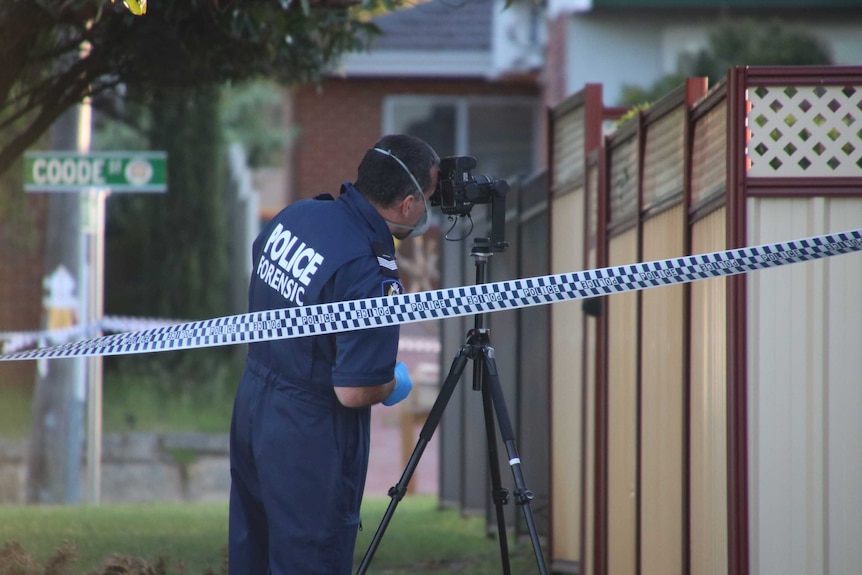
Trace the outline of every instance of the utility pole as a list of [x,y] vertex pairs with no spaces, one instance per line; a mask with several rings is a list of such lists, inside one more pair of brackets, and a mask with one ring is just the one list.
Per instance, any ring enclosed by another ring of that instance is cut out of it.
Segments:
[[[85,358],[47,360],[39,364],[33,402],[33,426],[28,457],[27,503],[78,503],[81,497],[80,481],[83,447],[83,417],[85,398]],[[46,278],[52,278],[61,269],[74,278],[82,278],[85,274],[80,225],[81,198],[78,194],[57,193],[48,195],[48,219],[44,268]],[[82,110],[79,105],[66,113],[53,125],[50,136],[53,148],[76,151],[84,142],[89,148],[89,110]],[[46,298],[42,324],[42,329],[67,327],[85,318],[81,307],[86,305],[82,283],[77,281],[78,309],[73,310],[66,305],[57,308],[50,298]],[[86,142],[78,141],[82,123],[86,124]]]
[[[79,321],[87,336],[99,335],[103,318],[103,282],[105,201],[112,192],[165,192],[167,181],[166,153],[157,151],[127,151],[93,152],[56,150],[26,152],[24,159],[24,189],[29,192],[53,192],[50,197],[75,198],[79,223],[78,250],[62,250],[53,244],[51,248],[71,261],[71,251],[77,252],[79,279],[77,283],[80,295]],[[54,429],[68,429],[65,425],[58,427],[57,417],[67,420],[71,417],[58,406],[73,405],[75,421],[79,421],[84,396],[87,404],[87,502],[99,503],[102,429],[102,357],[87,358],[87,385],[77,382],[70,388],[66,387],[71,380],[63,375],[54,387],[46,380],[58,375],[54,368],[44,371],[37,384],[33,421],[44,422],[44,426],[35,425],[32,444],[31,479],[36,479],[40,474],[53,476],[59,473],[57,464],[52,461],[49,466],[38,456],[45,451],[45,444],[58,433]],[[34,491],[27,496],[30,501],[54,501],[40,491]],[[57,389],[65,389],[65,395],[56,398]],[[52,252],[48,269],[57,259]],[[57,225],[70,223],[57,217]],[[75,441],[75,451],[79,452],[80,441]],[[73,361],[67,358],[55,362]],[[76,434],[80,425],[75,424]]]

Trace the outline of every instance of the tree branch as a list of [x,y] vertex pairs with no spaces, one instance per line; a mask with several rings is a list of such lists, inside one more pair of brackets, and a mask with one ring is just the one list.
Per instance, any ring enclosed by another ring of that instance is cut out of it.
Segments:
[[[19,157],[68,109],[96,91],[102,91],[108,89],[110,85],[99,83],[94,91],[93,84],[100,74],[96,71],[98,67],[92,60],[90,69],[84,68],[85,73],[81,73],[81,68],[75,66],[51,83],[51,88],[45,90],[38,100],[23,110],[19,110],[15,115],[20,118],[31,112],[36,112],[35,116],[20,132],[16,134],[0,148],[0,174],[4,173],[14,162]],[[83,64],[84,60],[78,62]]]
[[[294,0],[287,8],[282,0],[212,0],[203,3],[184,0],[158,0],[143,17],[134,17],[118,2],[112,4],[102,0],[0,0],[0,173],[4,172],[66,109],[109,84],[123,83],[143,93],[153,88],[191,86],[244,80],[254,77],[270,77],[285,83],[312,81],[339,54],[360,48],[360,39],[372,26],[348,8],[359,6],[399,6],[403,0]],[[77,50],[86,39],[92,48],[83,65]]]
[[11,92],[12,88],[20,78],[24,69],[27,65],[28,58],[41,30],[50,23],[50,16],[33,2],[4,2],[0,12],[0,102],[5,102]]

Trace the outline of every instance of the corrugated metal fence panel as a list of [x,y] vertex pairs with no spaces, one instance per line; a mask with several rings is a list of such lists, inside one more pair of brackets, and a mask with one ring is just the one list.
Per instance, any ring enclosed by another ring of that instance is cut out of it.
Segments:
[[[614,294],[606,299],[608,311],[607,359],[608,416],[608,482],[607,489],[608,511],[608,573],[614,575],[635,573],[636,563],[636,512],[637,496],[636,487],[637,431],[636,427],[637,401],[637,292]],[[609,243],[609,265],[614,266],[637,262],[638,235],[636,227],[631,229],[611,239]]]
[[[862,565],[862,550],[858,539],[862,531],[862,501],[857,484],[862,472],[862,387],[860,383],[862,357],[857,346],[862,339],[862,254],[852,254],[829,260],[786,266],[749,275],[748,281],[749,335],[749,421],[749,467],[751,476],[750,515],[752,542],[757,542],[751,570],[756,573],[831,574],[858,572]],[[856,198],[801,197],[748,199],[748,238],[753,245],[852,229],[862,223],[862,193]]]
[[[553,350],[550,367],[553,400],[550,409],[551,474],[549,488],[553,497],[551,519],[551,551],[555,564],[575,565],[580,561],[581,495],[581,394],[583,315],[578,301],[551,305],[548,317],[551,327],[549,347]],[[552,118],[553,141],[553,155],[551,159],[551,185],[549,223],[551,231],[551,246],[550,273],[561,273],[583,269],[584,189],[585,110],[584,101],[576,95],[560,106]]]
[[[495,357],[505,401],[507,412],[512,424],[519,450],[523,448],[518,440],[520,427],[517,417],[518,410],[519,362],[519,310],[497,311],[487,316],[487,325],[490,329],[490,340],[495,352]],[[505,252],[495,254],[489,258],[489,281],[503,281],[519,277],[518,256],[521,247],[519,221],[519,200],[522,194],[522,180],[510,180],[511,189],[506,198],[507,214],[505,235],[509,245]],[[495,418],[495,431],[498,440],[497,449],[502,485],[511,495],[514,483],[505,448],[501,441]],[[522,510],[511,503],[504,508],[507,530],[514,532],[518,514]],[[489,498],[486,513],[487,528],[489,533],[497,533],[496,511]],[[490,486],[490,475],[486,485]],[[521,468],[526,472],[525,463]]]
[[[486,514],[490,482],[488,478],[488,453],[484,429],[484,415],[481,398],[472,388],[473,376],[473,363],[468,361],[460,381],[441,419],[440,428],[440,505],[455,507],[468,514]],[[441,248],[442,269],[441,286],[472,285],[476,283],[476,261],[470,254],[474,237],[486,237],[490,232],[487,204],[476,205],[471,212],[475,227],[470,234],[469,224],[463,217],[449,237],[466,239],[462,241],[443,241]],[[475,316],[463,316],[443,321],[441,325],[441,373],[444,378],[449,374],[453,360],[465,342],[467,331],[474,327]],[[440,226],[444,236],[450,225],[444,221]]]
[[[582,479],[581,460],[581,393],[583,318],[580,302],[575,301],[556,304],[550,308],[552,363],[553,400],[551,404],[552,442],[552,486],[553,502],[552,551],[555,559],[576,562],[579,558],[581,500],[580,487]],[[551,273],[562,273],[583,269],[583,187],[574,192],[554,197],[551,212],[552,249]]]
[[[553,556],[562,560],[584,553],[576,567],[581,573],[683,573],[726,575],[730,569],[754,573],[842,573],[859,571],[862,497],[857,488],[862,471],[862,386],[858,385],[862,356],[854,349],[862,339],[862,265],[858,254],[736,277],[697,281],[691,284],[605,298],[605,316],[599,322],[579,316],[587,331],[575,331],[581,360],[560,357],[572,350],[559,323],[576,317],[575,306],[552,309],[554,405],[565,396],[558,379],[571,362],[579,361],[585,380],[584,464],[580,472],[586,508],[579,510],[582,532],[575,551],[574,522],[553,517]],[[743,244],[752,245],[858,227],[862,217],[862,148],[857,127],[862,101],[858,67],[736,68],[708,94],[695,82],[686,82],[685,103],[691,106],[691,142],[686,140],[687,113],[668,98],[604,139],[605,163],[567,187],[552,184],[553,272],[565,258],[559,244],[576,243],[579,232],[557,229],[571,221],[586,226],[586,268],[647,260],[689,253],[708,253]],[[558,470],[577,463],[555,443],[563,425],[553,424],[554,510],[560,503]],[[599,203],[566,196],[566,192],[599,187],[600,200],[608,205],[606,221],[601,221]],[[673,204],[687,173],[692,177],[684,208]],[[583,220],[563,215],[587,205]],[[562,150],[568,145],[556,133],[552,143]],[[578,504],[563,499],[566,510]],[[595,349],[601,363],[593,367]]]
[[[859,544],[859,538],[862,533],[862,493],[858,487],[862,474],[862,426],[859,415],[862,411],[862,355],[858,352],[862,338],[862,254],[857,254],[842,256],[843,260],[827,263],[828,274],[824,279],[824,298],[827,303],[823,343],[824,363],[829,366],[828,394],[824,401],[824,412],[829,415],[823,431],[828,451],[823,494],[826,523],[824,530],[829,536],[824,550],[825,562],[829,565],[831,575],[853,572],[862,566],[862,548]],[[834,199],[828,201],[827,218],[831,230],[845,230],[860,226],[862,219],[862,197],[850,200]]]
[[[640,448],[641,452],[640,475],[641,575],[682,575],[683,557],[683,385],[684,319],[683,285],[645,290],[642,294],[641,309],[641,383]],[[643,223],[643,260],[647,261],[684,256],[685,214],[683,204],[678,204]]]
[[[550,434],[548,418],[550,386],[548,368],[549,349],[548,328],[549,306],[539,306],[520,310],[507,310],[485,315],[485,325],[490,331],[490,339],[505,401],[506,413],[514,429],[516,446],[522,461],[521,467],[526,485],[536,496],[530,506],[539,535],[548,536],[549,464]],[[509,244],[508,248],[489,257],[486,265],[487,281],[494,282],[548,274],[548,226],[545,176],[544,172],[529,178],[510,181],[511,189],[507,196],[506,240]],[[481,405],[481,395],[472,391],[472,372],[474,361],[467,366],[470,371],[463,384],[466,391],[461,392],[468,418],[462,430],[482,441],[463,438],[466,455],[476,459],[477,463],[465,466],[463,480],[467,483],[476,483],[485,493],[484,511],[488,533],[497,533],[496,509],[491,498],[484,413],[477,411]],[[497,444],[496,448],[501,475],[501,486],[510,493],[510,503],[503,508],[507,529],[518,535],[529,535],[521,506],[513,505],[514,480],[497,424],[500,412],[493,413]],[[474,504],[463,507],[465,511],[474,510],[480,494],[476,488],[465,489],[465,500]]]
[[[690,572],[700,575],[728,575],[727,421],[726,278],[718,278],[691,283],[690,322],[691,330],[689,375],[690,379],[690,473],[689,477],[690,497]],[[726,211],[722,206],[694,224],[691,230],[691,252],[697,254],[726,249]]]
[[[461,507],[463,513],[487,514],[490,495],[490,482],[488,448],[484,428],[484,412],[480,394],[473,390],[473,376],[474,362],[468,362],[460,388],[460,392],[463,403],[463,423],[461,441],[464,449],[463,484]],[[487,204],[473,207],[472,213],[475,224],[473,232],[466,241],[458,242],[464,254],[464,285],[476,285],[476,259],[470,256],[474,238],[490,236],[490,211]],[[494,266],[504,265],[498,261],[486,268],[486,281],[490,281]],[[468,329],[474,326],[474,316],[470,316],[465,327]],[[461,343],[464,344],[466,330],[462,334]]]
[[[441,419],[438,432],[439,436],[439,456],[440,466],[439,489],[440,505],[448,507],[461,508],[464,497],[465,479],[465,451],[463,439],[467,433],[465,412],[467,395],[462,391],[465,386],[469,386],[470,379],[462,378],[451,398]],[[441,256],[441,286],[458,286],[473,282],[472,275],[468,281],[465,271],[467,263],[467,244],[460,242],[442,241],[440,246]],[[464,342],[466,331],[472,324],[471,318],[461,317],[441,321],[441,383],[451,370],[453,360]],[[444,223],[441,227],[444,233],[448,226]]]
[[646,128],[646,141],[644,152],[643,207],[648,208],[675,194],[681,194],[683,190],[684,172],[684,148],[685,106],[680,106]]
[[[535,306],[519,310],[517,351],[519,373],[516,399],[514,404],[517,408],[516,431],[526,486],[536,495],[531,505],[537,531],[544,536],[549,534],[550,459],[550,336],[549,323],[551,315],[550,306]],[[535,277],[549,274],[549,239],[548,193],[545,173],[541,172],[524,181],[521,192],[519,206],[518,260],[520,277]],[[520,509],[517,514],[516,533],[526,535],[530,532]]]

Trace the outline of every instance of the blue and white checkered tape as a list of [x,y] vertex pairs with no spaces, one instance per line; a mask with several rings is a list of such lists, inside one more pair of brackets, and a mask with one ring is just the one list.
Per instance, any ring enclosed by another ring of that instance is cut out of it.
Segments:
[[121,333],[49,347],[1,355],[1,361],[147,353],[247,343],[333,333],[542,305],[733,275],[862,250],[862,229],[789,241],[689,256],[591,270],[382,297],[242,314]]

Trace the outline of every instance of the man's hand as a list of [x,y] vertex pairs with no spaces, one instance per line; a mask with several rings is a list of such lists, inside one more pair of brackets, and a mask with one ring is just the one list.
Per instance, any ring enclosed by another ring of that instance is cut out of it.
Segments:
[[333,388],[340,403],[346,407],[353,408],[360,408],[379,403],[389,406],[394,405],[407,397],[413,387],[406,365],[400,362],[395,366],[394,379],[385,384],[377,386],[359,386],[355,387],[343,386]]
[[413,388],[413,384],[408,372],[407,366],[402,362],[398,362],[394,370],[395,378],[395,384],[394,388],[387,398],[382,401],[383,405],[390,406],[395,405],[407,397]]

